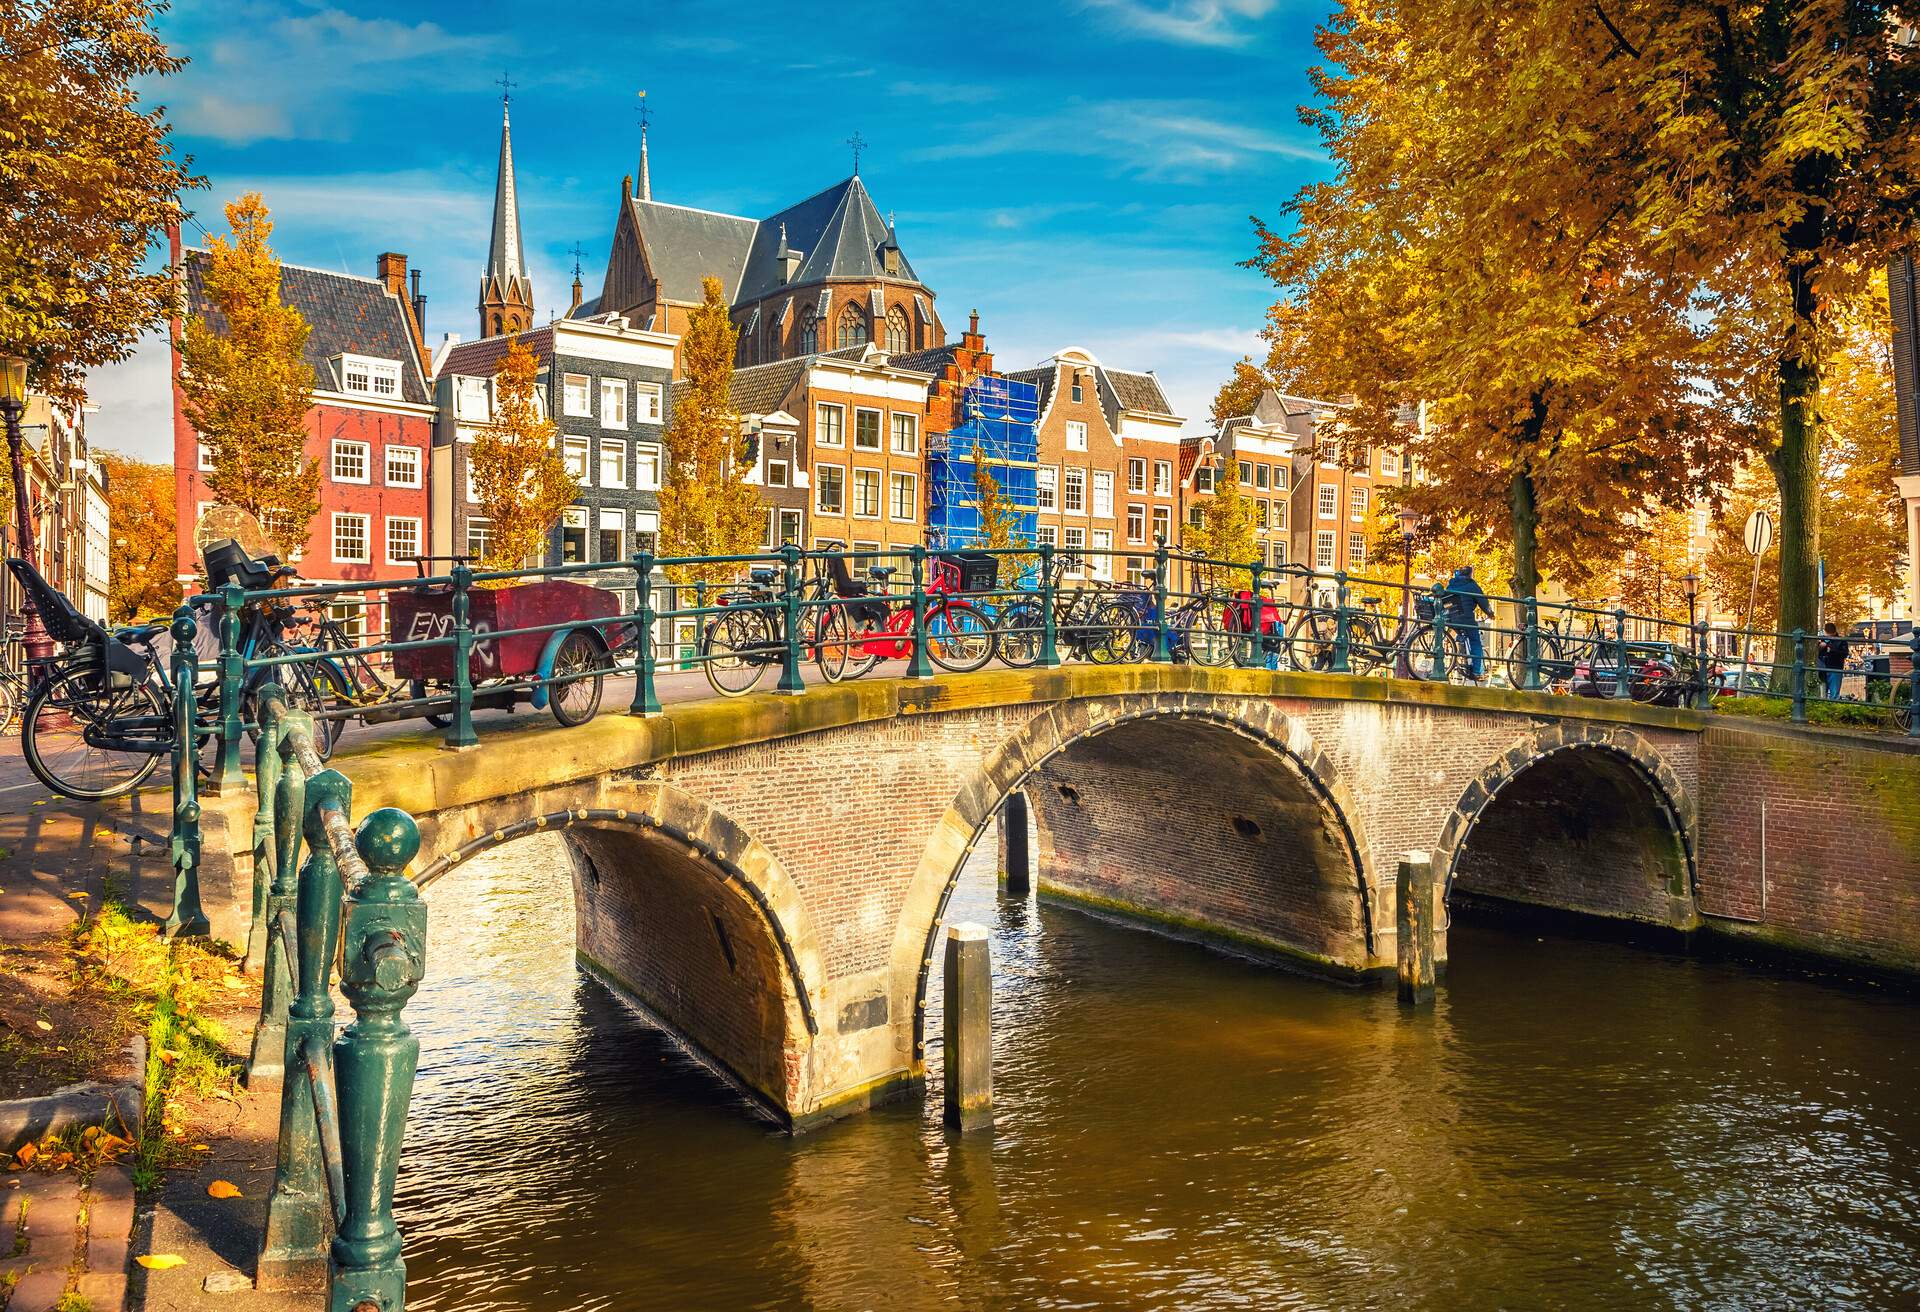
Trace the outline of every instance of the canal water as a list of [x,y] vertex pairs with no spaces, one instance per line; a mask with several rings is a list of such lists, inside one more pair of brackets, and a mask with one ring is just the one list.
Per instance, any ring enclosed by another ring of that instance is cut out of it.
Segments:
[[928,1031],[935,1041],[931,1094],[794,1139],[773,1131],[573,963],[567,860],[551,834],[510,844],[433,887],[429,980],[407,1014],[424,1044],[398,1199],[414,1309],[807,1309],[1618,1308],[1914,1308],[1920,1296],[1920,1001],[1806,977],[1490,927],[1455,926],[1451,977],[1433,1014],[1402,1017],[1390,992],[1345,990],[1048,908],[997,903],[989,867],[975,861],[950,910],[994,931],[996,1132],[959,1142],[939,1126],[937,969]]

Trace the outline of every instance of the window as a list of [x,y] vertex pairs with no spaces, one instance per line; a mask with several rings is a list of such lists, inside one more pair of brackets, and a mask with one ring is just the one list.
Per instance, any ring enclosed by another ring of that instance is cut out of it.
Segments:
[[1269,486],[1270,468],[1267,464],[1254,465],[1254,481],[1253,486],[1258,490],[1267,490]]
[[1068,421],[1065,426],[1065,449],[1072,451],[1087,451],[1087,424],[1079,421]]
[[1263,499],[1253,503],[1255,511],[1255,525],[1258,530],[1266,530],[1269,525],[1269,503]]
[[1336,518],[1338,513],[1338,487],[1329,483],[1320,485],[1317,494],[1317,513],[1320,518]]
[[1277,538],[1269,541],[1268,546],[1269,563],[1276,567],[1285,567],[1288,562],[1288,545],[1285,538]]
[[1071,399],[1075,402],[1080,402],[1084,400],[1083,376],[1076,372],[1071,379]]
[[366,602],[364,597],[356,594],[338,594],[329,599],[327,606],[328,617],[340,626],[352,645],[359,645],[364,642],[366,633]]
[[853,474],[853,513],[856,517],[877,518],[880,514],[880,475],[878,470],[868,469],[854,469]]
[[1350,489],[1350,517],[1355,522],[1365,522],[1368,504],[1368,492],[1366,488],[1357,487]]
[[567,374],[563,376],[563,413],[568,416],[587,417],[591,415],[591,402],[590,379],[587,375]]
[[562,563],[583,563],[586,559],[588,523],[586,508],[575,506],[565,509],[561,526],[561,553]]
[[1201,504],[1195,503],[1189,507],[1188,523],[1192,528],[1199,529],[1203,524],[1203,510]]
[[399,365],[397,361],[344,354],[342,358],[342,371],[343,389],[348,392],[390,397],[397,396],[399,391]]
[[1348,538],[1348,561],[1349,567],[1363,567],[1366,563],[1366,536],[1362,533],[1349,533]]
[[600,384],[601,422],[602,427],[626,428],[627,424],[627,383],[620,379],[602,379]]
[[1144,493],[1146,489],[1146,477],[1147,463],[1144,459],[1134,458],[1128,460],[1127,491],[1134,493]]
[[624,542],[625,512],[619,509],[603,509],[598,512],[598,559],[603,562],[622,560],[625,554]]
[[602,439],[599,446],[599,459],[598,474],[600,487],[624,488],[626,483],[627,444],[622,440]]
[[563,447],[565,468],[570,476],[583,485],[590,483],[589,470],[589,441],[583,437],[565,437]]
[[1137,504],[1129,504],[1126,509],[1126,539],[1129,544],[1144,544],[1146,516],[1144,506]]
[[818,347],[819,319],[817,315],[810,315],[803,325],[800,337],[800,353],[804,355],[816,354]]
[[484,420],[490,418],[490,405],[488,395],[488,379],[464,376],[457,379],[456,412],[458,418]]
[[1071,571],[1078,572],[1085,568],[1084,552],[1085,544],[1085,530],[1077,527],[1065,528],[1063,546],[1066,554],[1071,562],[1068,567]]
[[662,406],[663,398],[661,385],[656,383],[640,383],[635,385],[633,391],[635,421],[643,423],[658,423],[662,421],[663,410]]
[[773,510],[773,546],[782,546],[790,542],[797,544],[801,541],[802,529],[802,515],[800,510],[782,508]]
[[213,462],[211,448],[206,443],[198,443],[197,448],[197,467],[200,471],[207,472],[213,469]]
[[1252,477],[1252,466],[1250,462],[1244,461],[1238,461],[1238,481],[1244,487],[1251,485]]
[[1086,470],[1077,468],[1069,468],[1064,471],[1065,475],[1064,492],[1064,510],[1071,513],[1085,513],[1085,498]]
[[411,564],[421,551],[421,520],[416,517],[389,517],[386,521],[386,563],[396,565]]
[[893,520],[912,523],[917,517],[916,476],[908,473],[891,473],[889,477],[890,499],[890,515]]
[[1318,453],[1321,465],[1330,468],[1339,468],[1337,440],[1330,438],[1325,438],[1318,443]]
[[879,411],[867,409],[856,409],[855,416],[854,447],[859,450],[876,451],[881,450],[881,416]]
[[897,454],[911,455],[917,453],[917,418],[910,414],[894,413],[892,417],[892,451]]
[[790,486],[790,468],[787,461],[768,459],[766,463],[765,486],[784,488]]
[[1382,476],[1389,477],[1398,477],[1401,472],[1401,464],[1399,452],[1391,450],[1381,450],[1379,458],[1379,470]]
[[466,554],[475,559],[483,559],[491,554],[492,546],[491,520],[479,517],[470,517],[467,522],[466,545]]
[[1092,546],[1096,554],[1090,558],[1090,571],[1097,577],[1103,579],[1112,579],[1112,558],[1113,536],[1111,530],[1093,530],[1092,535]]
[[331,444],[331,478],[337,482],[364,484],[369,482],[369,445],[365,442],[336,439]]
[[1271,503],[1272,511],[1272,527],[1277,530],[1285,530],[1287,526],[1287,502],[1283,499],[1276,499]]
[[1214,491],[1215,485],[1215,471],[1210,461],[1203,461],[1196,466],[1194,476],[1194,484],[1196,491],[1210,493]]
[[907,321],[902,311],[896,305],[887,315],[885,328],[886,332],[885,348],[889,354],[904,353],[910,349],[910,336]]
[[657,446],[646,444],[636,444],[634,448],[634,488],[642,490],[657,490],[660,486],[661,464],[661,449]]
[[332,518],[332,554],[336,563],[369,563],[368,516],[363,514],[335,513]]
[[844,409],[840,405],[821,403],[816,405],[816,422],[815,441],[818,446],[838,448],[844,446]]
[[822,465],[815,468],[816,509],[821,513],[839,516],[845,513],[844,498],[844,468],[837,466]]
[[1171,509],[1164,506],[1155,506],[1152,512],[1152,520],[1153,532],[1156,542],[1165,541],[1170,541]]
[[388,486],[414,488],[421,487],[421,452],[419,448],[407,446],[388,446],[385,452],[385,481]]
[[1111,471],[1095,471],[1093,475],[1093,493],[1092,514],[1098,517],[1109,518],[1113,517],[1113,475]]
[[841,315],[836,332],[836,350],[863,345],[869,340],[868,328],[864,317],[856,305],[849,304]]
[[1155,495],[1168,496],[1172,494],[1172,463],[1167,461],[1155,461],[1153,470],[1154,476],[1153,490]]
[[1058,467],[1042,466],[1036,470],[1036,507],[1042,510],[1052,510],[1057,508],[1057,489]]
[[1274,490],[1284,492],[1288,487],[1288,469],[1286,465],[1282,464],[1273,466],[1273,475],[1272,486]]
[[1036,527],[1036,545],[1057,545],[1057,529],[1051,525],[1041,525]]
[[1317,530],[1314,535],[1315,547],[1315,568],[1322,570],[1333,570],[1336,564],[1336,534],[1329,530]]
[[634,516],[634,531],[633,550],[638,551],[656,551],[658,546],[659,516],[655,511],[635,511]]

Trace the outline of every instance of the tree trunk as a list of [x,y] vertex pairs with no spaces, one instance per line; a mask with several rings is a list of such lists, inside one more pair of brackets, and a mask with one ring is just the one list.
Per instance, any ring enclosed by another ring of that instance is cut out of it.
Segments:
[[1539,583],[1537,534],[1539,521],[1536,489],[1531,473],[1530,463],[1523,461],[1512,474],[1508,490],[1514,569],[1512,584],[1514,595],[1521,600],[1535,596]]
[[1778,573],[1778,627],[1784,633],[1798,628],[1810,633],[1817,627],[1819,536],[1819,466],[1822,431],[1819,413],[1820,371],[1817,361],[1783,357],[1779,367],[1779,389],[1781,401],[1781,439],[1779,447],[1767,458],[1781,498]]

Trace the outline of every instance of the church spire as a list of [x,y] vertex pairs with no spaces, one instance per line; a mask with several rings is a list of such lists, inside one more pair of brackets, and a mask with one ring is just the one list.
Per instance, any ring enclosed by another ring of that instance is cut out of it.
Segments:
[[524,254],[512,153],[509,107],[511,82],[502,76],[502,126],[490,246],[480,294],[480,330],[483,337],[521,330],[531,325],[533,305],[531,286]]
[[641,102],[638,113],[640,126],[640,157],[636,198],[645,201],[651,201],[650,173],[648,150],[648,127],[652,113],[646,101],[647,93],[643,90],[638,93]]

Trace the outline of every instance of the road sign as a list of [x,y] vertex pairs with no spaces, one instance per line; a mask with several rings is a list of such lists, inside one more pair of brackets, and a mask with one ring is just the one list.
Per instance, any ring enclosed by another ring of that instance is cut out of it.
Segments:
[[1762,509],[1756,509],[1749,516],[1744,527],[1744,536],[1745,544],[1750,554],[1756,557],[1763,555],[1770,546],[1773,539],[1773,522],[1768,512]]

